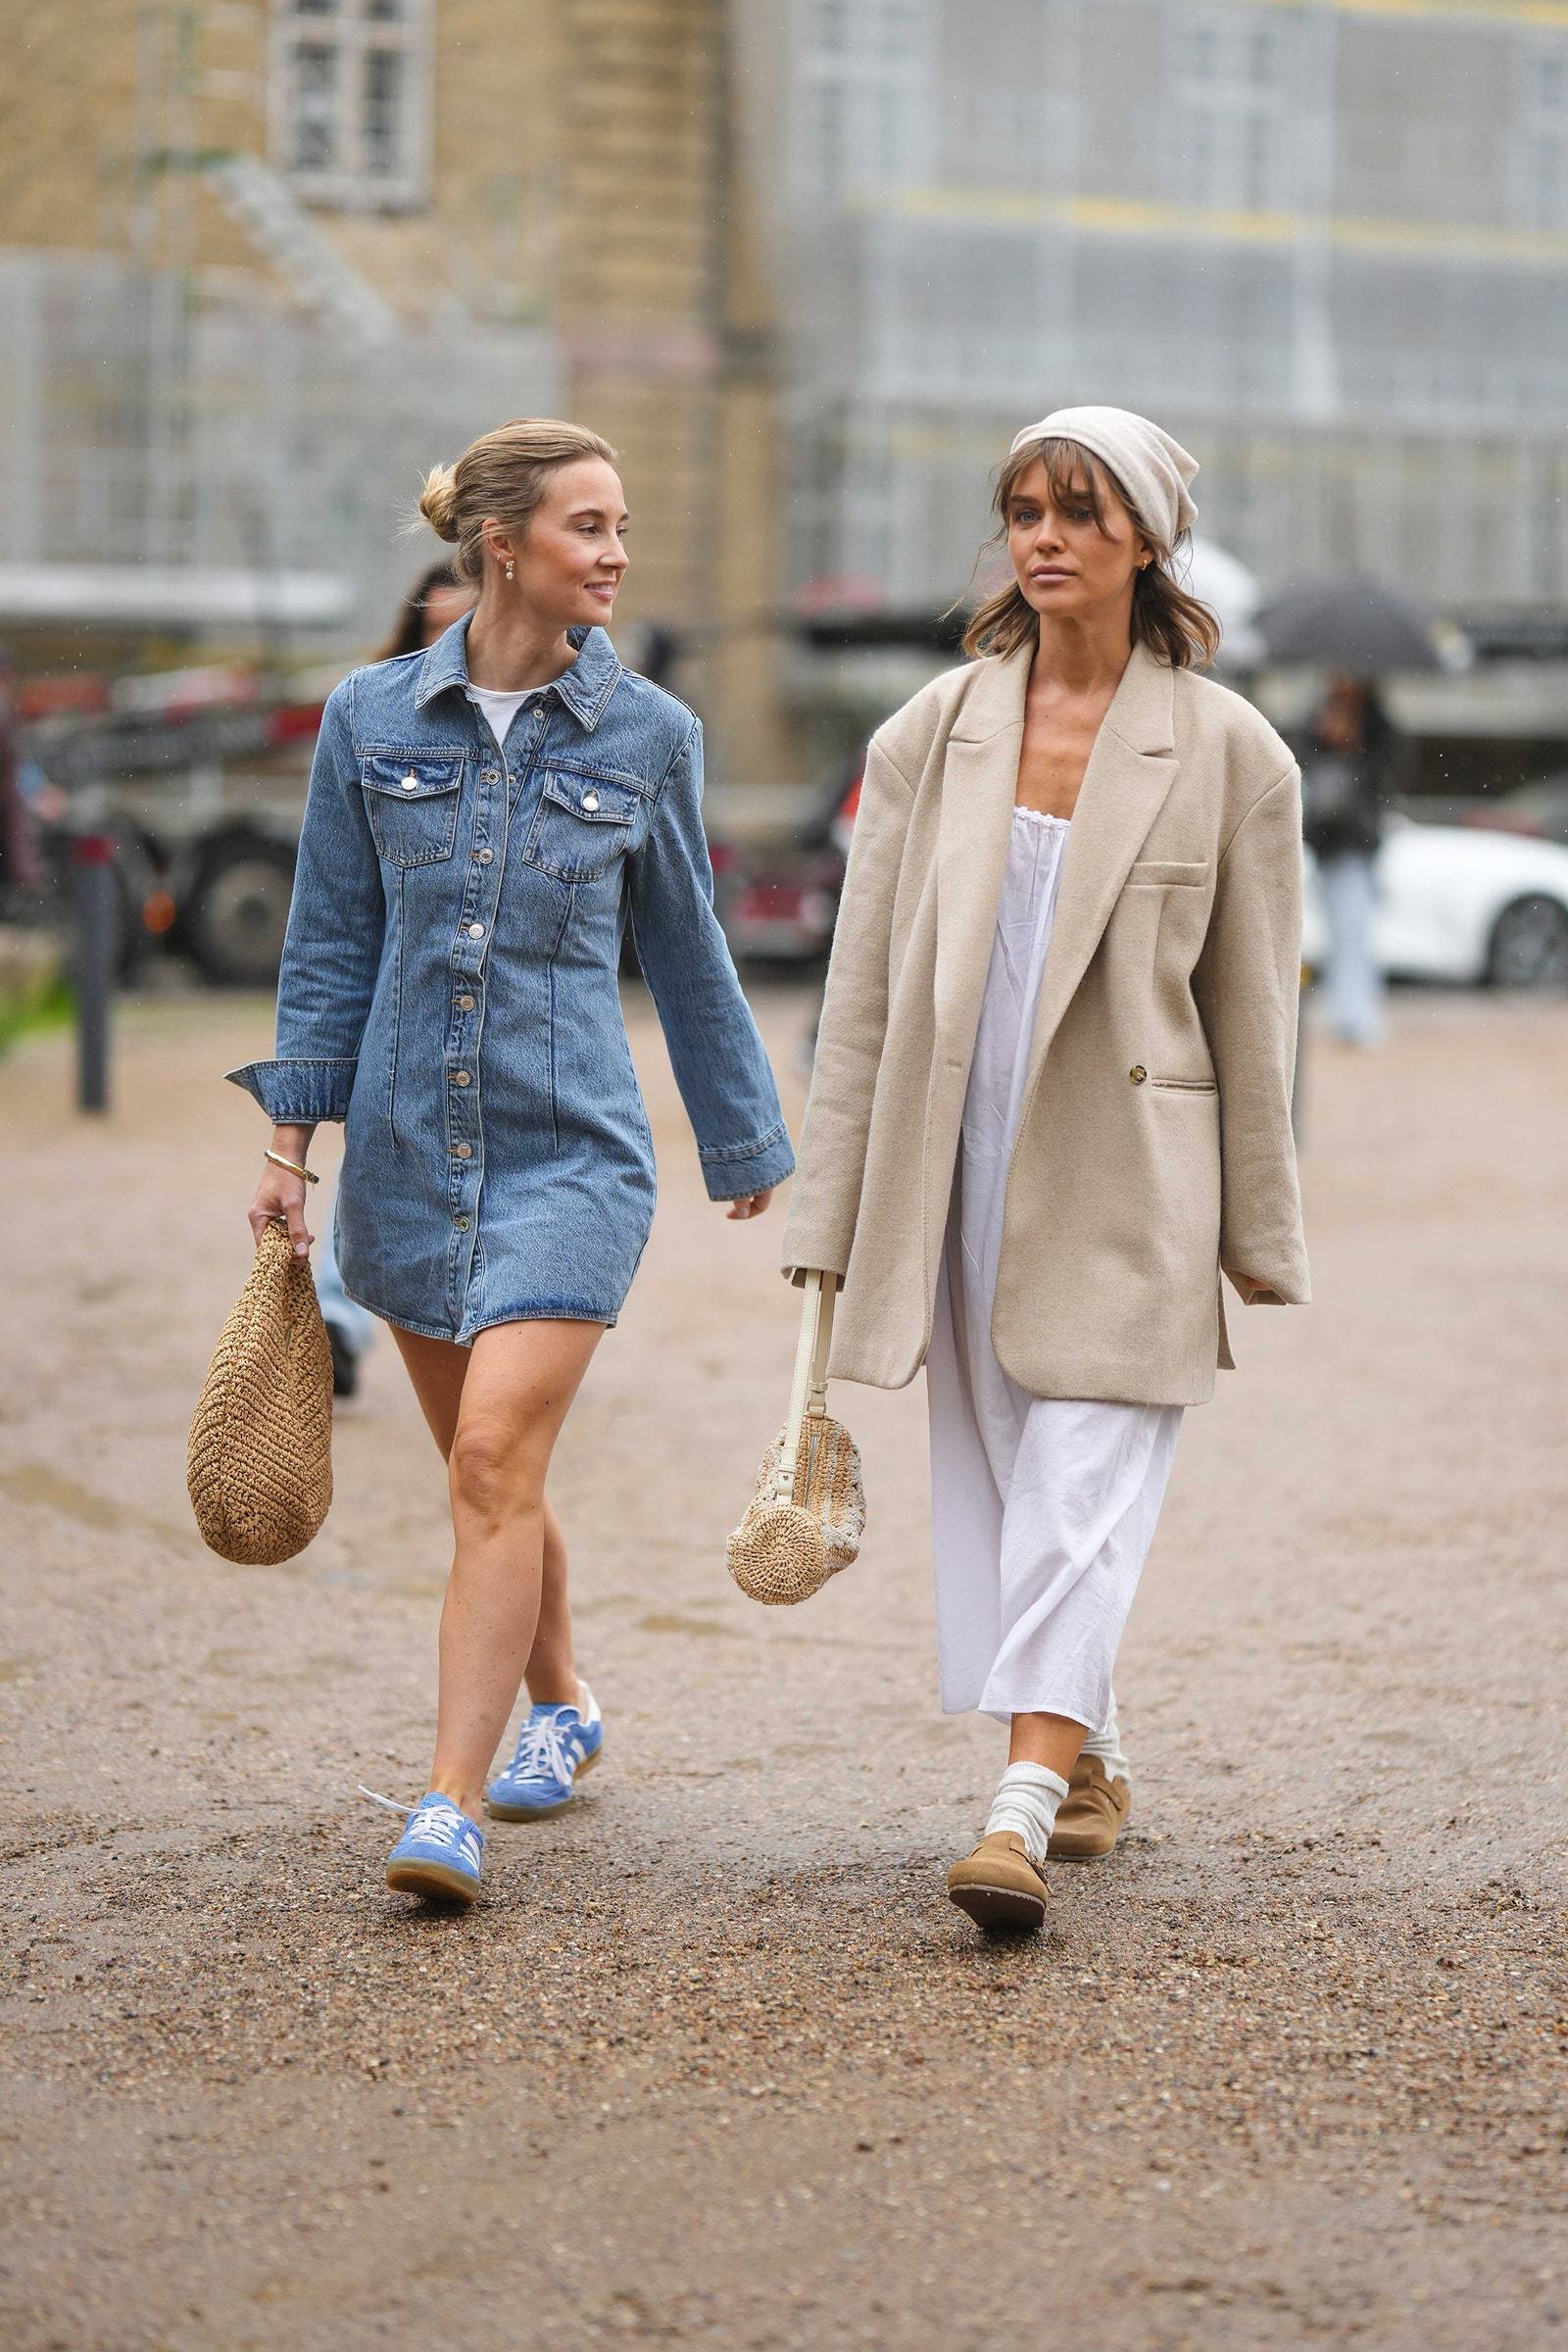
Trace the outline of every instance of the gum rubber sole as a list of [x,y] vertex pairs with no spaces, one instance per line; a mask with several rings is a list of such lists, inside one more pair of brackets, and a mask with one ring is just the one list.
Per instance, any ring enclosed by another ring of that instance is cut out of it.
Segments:
[[1032,1895],[1020,1889],[977,1884],[961,1884],[948,1887],[949,1899],[983,1929],[1008,1929],[1038,1932],[1044,1924],[1047,1907],[1045,1897]]
[[[570,1803],[569,1792],[555,1803],[541,1807],[512,1807],[498,1804],[487,1796],[485,1800],[486,1810],[491,1818],[509,1822],[524,1822],[550,1818],[558,1814]],[[574,1769],[572,1788],[599,1761],[604,1751],[602,1744],[591,1753]]]
[[439,1863],[408,1860],[388,1864],[385,1875],[388,1887],[394,1891],[407,1892],[432,1899],[469,1904],[477,1900],[481,1890],[470,1879]]

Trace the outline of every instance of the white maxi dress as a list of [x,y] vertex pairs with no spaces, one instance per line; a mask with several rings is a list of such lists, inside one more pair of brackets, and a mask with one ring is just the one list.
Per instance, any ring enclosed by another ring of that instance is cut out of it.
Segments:
[[1086,1752],[1117,1750],[1111,1676],[1114,1659],[1161,1506],[1182,1417],[1182,1407],[1040,1398],[1019,1388],[997,1363],[991,1334],[1007,1171],[1021,1112],[1036,1009],[1053,925],[1069,821],[1016,808],[962,1122],[961,1144],[927,1362],[934,1560],[942,1706],[949,1712],[979,1710],[1004,1720],[1018,1712],[1051,1712],[1087,1725]]

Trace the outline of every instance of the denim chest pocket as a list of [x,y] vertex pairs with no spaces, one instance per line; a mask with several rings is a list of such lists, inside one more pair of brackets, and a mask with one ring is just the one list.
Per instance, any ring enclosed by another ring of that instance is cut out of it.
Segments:
[[463,754],[425,753],[409,756],[370,754],[362,759],[361,781],[370,830],[379,856],[395,867],[410,868],[450,858],[454,850],[459,819],[464,762]]
[[602,878],[625,853],[641,804],[641,795],[631,786],[581,772],[555,771],[545,774],[542,794],[522,854],[525,862],[564,882],[583,883]]

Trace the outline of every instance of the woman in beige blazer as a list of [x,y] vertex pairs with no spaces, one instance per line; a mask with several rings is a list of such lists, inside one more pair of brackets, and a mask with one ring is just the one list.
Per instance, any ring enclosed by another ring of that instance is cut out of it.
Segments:
[[1216,1364],[1230,1366],[1220,1270],[1247,1303],[1303,1303],[1309,1293],[1290,1116],[1298,975],[1301,879],[1298,779],[1290,752],[1254,708],[1195,670],[1213,654],[1217,624],[1180,586],[1173,567],[1194,516],[1191,457],[1149,420],[1109,407],[1062,410],[1020,433],[999,477],[996,506],[1013,578],[976,613],[965,646],[978,659],[931,682],[876,732],[869,749],[785,1240],[786,1270],[830,1269],[844,1280],[831,1368],[839,1377],[893,1388],[927,1366],[932,1434],[932,1518],[944,1707],[986,1710],[1010,1724],[1009,1762],[979,1846],[949,1874],[950,1895],[982,1923],[1041,1924],[1046,1851],[1085,1858],[1111,1850],[1128,1814],[1129,1788],[1110,1682],[1114,1655],[1157,1517],[1183,1407],[1210,1397]]

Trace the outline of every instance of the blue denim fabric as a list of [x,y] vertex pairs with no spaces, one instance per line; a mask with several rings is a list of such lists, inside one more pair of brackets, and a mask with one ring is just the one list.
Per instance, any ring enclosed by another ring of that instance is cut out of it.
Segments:
[[655,1197],[654,1152],[621,1015],[616,969],[628,913],[713,1200],[744,1197],[781,1182],[795,1164],[770,1068],[715,917],[701,810],[701,726],[683,705],[621,665],[603,630],[574,631],[575,664],[521,707],[499,747],[467,686],[465,617],[428,650],[356,671],[328,699],[317,747],[279,983],[275,1057],[229,1072],[276,1123],[346,1121],[336,1244],[349,1294],[395,1324],[463,1343],[490,1324],[541,1316],[614,1322],[648,1236]]

